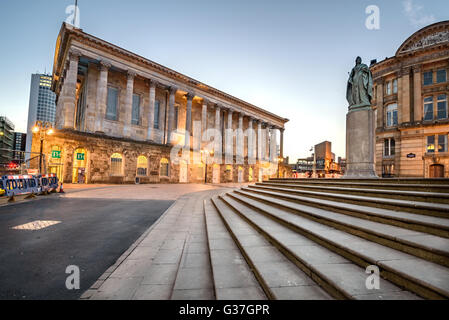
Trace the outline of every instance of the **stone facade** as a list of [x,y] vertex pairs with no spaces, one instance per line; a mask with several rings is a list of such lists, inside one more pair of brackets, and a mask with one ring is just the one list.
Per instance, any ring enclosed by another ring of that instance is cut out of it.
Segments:
[[[134,182],[137,176],[141,182],[249,182],[277,175],[277,161],[283,158],[283,141],[284,125],[288,120],[250,104],[165,67],[95,37],[64,23],[58,36],[54,61],[52,90],[57,94],[56,134],[46,139],[46,151],[58,156],[58,147],[62,155],[59,161],[63,168],[64,181],[78,182],[76,167],[83,176],[84,182]],[[190,152],[187,161],[175,162],[171,153],[175,146],[182,146]],[[138,158],[143,156],[149,161],[146,176],[137,175],[145,168],[138,169]],[[168,159],[170,163],[169,177],[161,177],[161,159]],[[120,160],[124,167],[121,176],[110,172],[117,171]],[[215,163],[206,163],[207,155],[213,158]],[[52,170],[57,170],[49,163],[54,160],[49,156],[48,163]],[[80,160],[84,151],[88,160]],[[280,155],[276,150],[280,142]],[[214,130],[214,135],[210,136],[209,130]],[[79,147],[82,152],[75,152]]]
[[[449,157],[447,141],[449,130],[448,104],[449,84],[449,21],[443,21],[426,27],[418,31],[406,40],[397,51],[395,56],[374,64],[370,68],[373,74],[374,84],[374,97],[372,104],[375,111],[376,125],[375,152],[376,172],[379,176],[422,177],[449,177]],[[424,99],[433,101],[426,104]]]

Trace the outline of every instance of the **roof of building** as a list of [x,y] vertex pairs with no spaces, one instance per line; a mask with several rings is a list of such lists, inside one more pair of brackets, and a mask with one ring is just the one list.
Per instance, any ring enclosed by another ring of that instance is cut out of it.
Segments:
[[84,32],[84,31],[64,22],[61,27],[57,40],[55,51],[53,70],[53,80],[52,91],[56,90],[55,84],[63,72],[64,64],[69,51],[70,43],[73,39],[79,39],[96,46],[100,46],[116,55],[126,59],[162,74],[167,77],[183,84],[191,88],[218,96],[226,100],[254,111],[255,114],[262,114],[275,119],[283,124],[289,121],[289,119],[281,117],[268,111],[207,85],[201,82],[148,59],[131,52],[106,41]]

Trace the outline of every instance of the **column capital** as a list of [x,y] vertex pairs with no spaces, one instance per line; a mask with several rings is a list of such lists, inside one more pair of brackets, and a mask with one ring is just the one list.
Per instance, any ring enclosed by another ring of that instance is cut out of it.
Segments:
[[170,94],[176,94],[176,93],[178,89],[176,86],[169,86],[168,91],[169,89]]
[[131,70],[127,70],[127,79],[130,80],[134,80],[134,79],[137,74],[135,71]]
[[201,98],[203,99],[202,104],[205,105],[210,105],[211,102],[205,98]]
[[213,104],[212,107],[213,107],[217,110],[219,111],[224,108],[223,107],[223,106],[219,104]]
[[151,89],[152,88],[156,88],[158,85],[158,81],[157,81],[153,79],[148,79],[147,81]]
[[406,68],[402,68],[400,71],[400,76],[405,76],[410,75],[411,69],[410,67],[404,67]]
[[412,66],[413,70],[414,73],[418,73],[421,72],[422,68],[422,66],[423,65],[420,64]]
[[191,92],[189,92],[184,96],[186,97],[188,101],[190,101],[194,98],[195,94]]
[[68,55],[70,60],[74,59],[78,59],[78,58],[83,55],[82,54],[79,50],[71,48]]
[[100,70],[104,71],[109,69],[110,67],[111,69],[112,64],[107,60],[100,60],[99,62],[100,66]]

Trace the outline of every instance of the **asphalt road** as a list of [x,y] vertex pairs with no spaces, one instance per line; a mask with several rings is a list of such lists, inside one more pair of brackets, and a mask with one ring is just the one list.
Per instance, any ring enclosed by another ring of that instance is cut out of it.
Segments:
[[[155,222],[158,218],[173,202],[169,200],[114,200],[61,198],[56,197],[0,207],[0,299],[78,299],[84,291],[90,287],[143,232]],[[65,272],[68,265],[77,265],[80,270],[80,290],[67,290],[65,283],[68,276]],[[11,228],[36,220],[49,220],[62,222],[39,230],[16,230]]]

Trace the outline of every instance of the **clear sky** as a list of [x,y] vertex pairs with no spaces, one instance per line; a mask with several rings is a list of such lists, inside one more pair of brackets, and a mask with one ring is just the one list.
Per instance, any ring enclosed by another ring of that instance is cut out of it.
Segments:
[[[284,153],[293,162],[299,157],[310,156],[310,146],[325,140],[331,141],[333,150],[337,156],[345,156],[345,118],[347,107],[345,96],[346,82],[356,56],[360,55],[367,65],[372,58],[380,60],[392,56],[400,45],[414,32],[431,23],[449,19],[449,0],[341,0],[337,1],[263,0],[126,0],[79,0],[80,16],[80,27],[85,31],[265,109],[290,119],[286,126]],[[0,4],[1,55],[0,64],[3,75],[0,79],[0,115],[5,115],[16,124],[16,131],[26,131],[26,126],[31,74],[38,72],[51,72],[56,38],[62,23],[67,18],[66,9],[75,0],[2,0]],[[366,9],[370,4],[380,8],[380,30],[370,30],[365,27]]]

